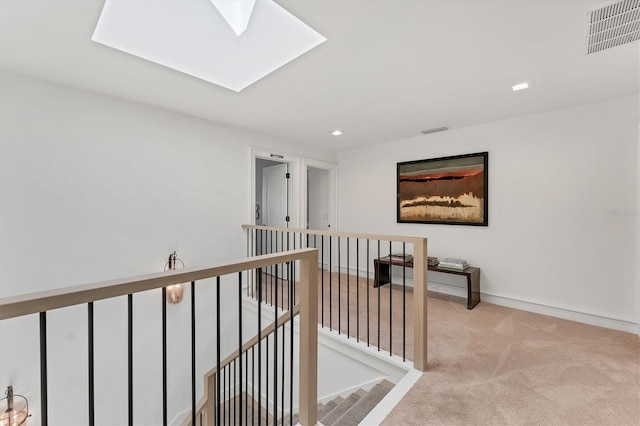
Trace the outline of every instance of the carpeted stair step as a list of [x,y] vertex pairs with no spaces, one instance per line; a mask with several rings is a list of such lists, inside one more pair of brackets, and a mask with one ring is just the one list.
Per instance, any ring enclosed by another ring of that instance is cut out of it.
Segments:
[[330,412],[340,403],[344,400],[344,399],[340,397],[337,397],[332,400],[328,402],[318,411],[317,415],[318,421],[319,421]]
[[348,410],[356,403],[361,399],[361,393],[355,392],[347,397],[332,410],[320,419],[317,420],[325,426],[331,426],[338,419]]
[[377,405],[387,394],[394,386],[391,382],[385,380],[377,384],[341,416],[332,424],[335,426],[351,426],[359,424]]

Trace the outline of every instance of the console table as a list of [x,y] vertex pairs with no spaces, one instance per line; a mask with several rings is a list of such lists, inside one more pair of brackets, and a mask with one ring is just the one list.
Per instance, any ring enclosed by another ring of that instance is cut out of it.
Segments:
[[[428,270],[435,272],[465,276],[467,283],[467,309],[472,310],[480,301],[480,268],[474,267],[468,267],[461,271],[452,270],[440,268],[436,266],[428,266]],[[413,268],[413,261],[404,262],[394,260],[392,263],[388,256],[383,258],[374,258],[374,287],[376,287],[387,284],[391,282],[390,275],[390,264],[392,268],[401,268],[403,265],[409,268]]]

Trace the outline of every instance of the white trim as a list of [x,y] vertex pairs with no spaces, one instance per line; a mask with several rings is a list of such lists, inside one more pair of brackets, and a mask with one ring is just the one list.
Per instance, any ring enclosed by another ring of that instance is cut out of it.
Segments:
[[485,293],[481,293],[481,303],[485,302],[549,316],[555,317],[578,322],[615,330],[636,334],[639,332],[639,323],[625,319],[608,317],[576,311],[570,309],[555,307],[538,303],[514,299]]
[[[591,313],[529,301],[481,292],[481,303],[489,303],[535,313],[578,322],[601,327],[640,335],[640,326],[639,321],[625,318],[618,318]],[[428,291],[460,297],[466,300],[467,296],[467,287],[465,283],[458,286],[448,282],[442,282],[428,279],[427,287]],[[407,276],[406,281],[407,288],[413,288],[413,279]],[[366,270],[360,269],[360,277],[366,277]],[[374,271],[370,270],[370,279],[374,279]],[[350,272],[355,276],[355,268],[349,268]],[[346,267],[341,267],[342,272],[347,273]],[[401,282],[394,281],[394,285],[402,285]],[[640,287],[636,296],[640,299]],[[334,272],[337,271],[337,266],[333,266]],[[640,269],[638,273],[640,281]],[[394,279],[398,277],[394,274]]]
[[[636,261],[636,294],[635,292],[636,300],[636,321],[640,322],[640,243],[640,214],[636,218],[636,253],[635,257]],[[638,123],[637,146],[636,173],[636,211],[640,211],[640,97],[638,103]],[[640,327],[637,327],[637,333],[640,337]]]
[[369,413],[359,424],[362,425],[379,425],[404,397],[418,380],[424,373],[413,369],[409,371]]

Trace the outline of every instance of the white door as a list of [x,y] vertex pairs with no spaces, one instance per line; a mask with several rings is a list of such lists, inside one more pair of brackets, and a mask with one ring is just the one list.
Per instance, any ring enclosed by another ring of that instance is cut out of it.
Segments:
[[[263,212],[263,225],[284,228],[288,227],[289,209],[289,191],[288,164],[285,163],[263,168],[263,190],[262,194]],[[265,245],[264,253],[272,253],[285,251],[287,248],[286,240],[287,236],[286,233],[266,231],[264,243]],[[273,269],[269,273],[277,274],[279,278],[286,279],[286,268],[279,264],[277,270]]]
[[285,163],[263,168],[263,213],[264,211],[263,224],[266,226],[287,227],[288,223],[286,219],[288,216],[288,181],[287,177],[288,169],[288,165]]
[[329,178],[329,171],[315,168],[309,167],[307,173],[308,179],[307,202],[307,229],[320,230],[324,231],[329,230],[329,191],[330,187]]

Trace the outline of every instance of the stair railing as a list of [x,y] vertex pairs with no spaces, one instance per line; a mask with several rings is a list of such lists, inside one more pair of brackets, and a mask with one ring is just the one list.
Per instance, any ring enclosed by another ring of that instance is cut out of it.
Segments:
[[[247,232],[247,256],[275,253],[298,248],[314,248],[318,250],[318,263],[321,269],[319,280],[320,326],[331,330],[383,351],[400,356],[405,361],[412,358],[414,368],[420,371],[427,370],[427,238],[273,227],[254,225],[241,225]],[[283,302],[274,296],[273,278],[284,272],[273,266],[265,269],[267,276],[262,300],[279,307]],[[250,296],[257,297],[257,286],[254,280],[249,287]]]
[[[251,390],[251,402],[245,401],[245,407],[240,407],[241,412],[244,408],[245,419],[250,405],[252,414],[257,410],[260,415],[264,409],[258,401],[258,407],[255,407],[256,398],[253,391],[260,389],[260,387],[250,387],[248,377],[249,371],[257,370],[255,356],[256,346],[279,329],[288,324],[291,328],[292,319],[300,314],[300,303],[291,310],[286,312],[279,316],[278,320],[270,324],[244,344],[240,350],[237,349],[223,360],[220,364],[220,370],[216,367],[214,367],[204,375],[204,385],[205,393],[197,405],[196,410],[196,419],[202,418],[202,424],[209,424],[213,423],[208,419],[215,419],[215,407],[216,381],[218,377],[218,371],[224,371],[237,361],[241,364],[243,354],[245,357],[246,365],[252,367],[247,369],[247,382],[244,388],[247,393]],[[237,395],[237,393],[227,398],[225,398],[219,403],[223,412],[222,417],[225,417],[227,410],[226,404],[228,400]],[[181,426],[193,426],[192,417],[190,415],[181,422]],[[270,416],[269,411],[265,409],[265,415]],[[229,415],[231,415],[232,410],[228,409]],[[252,377],[251,384],[256,380]],[[234,372],[238,369],[234,367],[232,371]],[[290,409],[290,416],[294,410]],[[292,394],[289,400],[293,401]],[[249,361],[250,355],[253,360]],[[253,424],[258,424],[254,420]]]
[[[162,425],[168,425],[167,394],[167,369],[166,286],[190,282],[191,340],[191,409],[188,418],[199,420],[200,424],[215,425],[224,424],[218,404],[211,410],[210,406],[205,417],[196,408],[196,318],[195,299],[196,285],[209,285],[212,281],[204,279],[215,278],[216,294],[216,325],[217,329],[215,371],[220,371],[233,354],[223,360],[221,355],[220,304],[221,277],[237,275],[238,296],[242,299],[243,277],[262,276],[262,269],[276,264],[299,265],[298,273],[299,299],[298,308],[282,316],[292,319],[295,312],[299,312],[300,344],[298,360],[299,370],[299,422],[303,425],[315,425],[317,421],[316,405],[317,401],[317,254],[315,249],[301,249],[276,254],[264,255],[236,261],[222,263],[202,268],[187,268],[142,276],[60,289],[0,299],[0,320],[39,314],[40,392],[40,405],[37,410],[41,426],[47,426],[49,422],[48,394],[49,390],[48,381],[47,313],[52,310],[86,304],[88,324],[88,385],[86,396],[89,417],[86,424],[95,425],[95,383],[93,306],[103,300],[126,296],[127,300],[128,359],[127,364],[128,382],[126,392],[128,397],[127,418],[131,426],[134,422],[133,361],[133,330],[134,294],[162,289],[158,297],[162,304],[162,403]],[[205,390],[207,396],[221,402],[221,385],[219,375],[213,374],[213,381],[207,380]],[[269,327],[260,333],[256,341],[244,342],[242,334],[242,319],[240,318],[238,337],[238,353],[246,352],[247,344],[260,345],[260,339],[269,337]],[[69,389],[51,389],[57,393],[68,393]],[[242,387],[242,367],[239,365],[240,377],[239,383]],[[64,419],[54,419],[54,423],[65,423]],[[274,330],[281,323],[273,324]],[[3,365],[4,370],[12,367]]]

